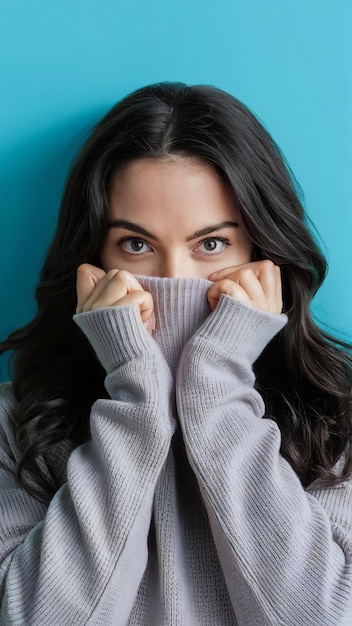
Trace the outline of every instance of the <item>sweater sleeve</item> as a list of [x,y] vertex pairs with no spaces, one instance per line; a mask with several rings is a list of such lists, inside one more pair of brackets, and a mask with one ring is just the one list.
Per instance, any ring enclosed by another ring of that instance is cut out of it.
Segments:
[[97,400],[91,410],[91,440],[75,449],[70,455],[67,468],[67,481],[56,493],[47,507],[36,500],[15,482],[15,455],[8,426],[9,418],[6,414],[6,398],[1,402],[0,497],[0,624],[30,626],[127,623],[147,562],[147,545],[155,486],[169,450],[174,427],[171,407],[172,376],[158,347],[141,323],[138,309],[131,306],[121,307],[78,314],[74,319],[87,336],[107,371],[106,386],[111,398]]
[[252,365],[269,341],[285,324],[285,316],[267,314],[243,305],[227,296],[222,296],[215,310],[189,342],[182,353],[177,376],[177,407],[189,460],[196,475],[207,510],[217,550],[239,626],[268,626],[274,624],[302,626],[346,626],[352,622],[352,481],[327,489],[312,486],[309,490],[304,490],[296,474],[280,453],[280,431],[275,421],[263,419],[264,407],[262,399],[255,389]]

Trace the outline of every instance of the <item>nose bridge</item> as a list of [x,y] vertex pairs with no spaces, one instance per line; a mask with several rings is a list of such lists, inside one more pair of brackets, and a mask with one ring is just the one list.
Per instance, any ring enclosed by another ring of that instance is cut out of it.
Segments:
[[171,248],[165,252],[161,261],[160,276],[172,278],[191,277],[192,273],[191,262],[184,250],[177,248]]

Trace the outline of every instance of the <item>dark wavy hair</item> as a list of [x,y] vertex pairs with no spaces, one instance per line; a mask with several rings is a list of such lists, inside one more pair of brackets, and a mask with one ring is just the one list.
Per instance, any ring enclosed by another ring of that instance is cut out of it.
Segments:
[[[326,275],[326,262],[314,239],[302,206],[300,189],[276,144],[254,115],[239,101],[227,93],[210,86],[188,86],[178,83],[162,83],[145,87],[129,95],[112,108],[96,126],[74,162],[66,183],[56,232],[43,267],[36,292],[37,314],[28,325],[12,333],[0,346],[0,351],[13,350],[13,388],[17,404],[16,414],[18,443],[21,455],[17,469],[18,481],[38,497],[34,487],[28,485],[28,474],[51,498],[58,485],[42,473],[40,460],[57,443],[68,439],[74,447],[89,439],[89,417],[92,404],[99,397],[105,397],[104,372],[87,340],[72,320],[76,305],[76,270],[84,261],[100,266],[99,254],[108,229],[109,213],[107,190],[112,174],[136,159],[166,157],[170,155],[199,158],[211,163],[230,187],[253,245],[256,258],[268,258],[282,268],[284,309],[288,316],[288,324],[269,344],[255,363],[256,385],[265,402],[267,417],[276,421],[282,434],[281,452],[297,473],[304,487],[318,477],[333,485],[346,478],[352,470],[350,380],[351,362],[346,344],[334,338],[316,326],[311,317],[310,302]],[[343,468],[337,473],[333,466],[342,455],[344,459]]]

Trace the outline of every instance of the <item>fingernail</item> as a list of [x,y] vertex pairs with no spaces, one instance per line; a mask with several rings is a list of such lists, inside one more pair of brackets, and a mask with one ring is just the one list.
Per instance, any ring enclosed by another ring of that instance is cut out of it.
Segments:
[[213,273],[207,278],[210,280],[211,280],[217,276],[219,272],[217,271]]

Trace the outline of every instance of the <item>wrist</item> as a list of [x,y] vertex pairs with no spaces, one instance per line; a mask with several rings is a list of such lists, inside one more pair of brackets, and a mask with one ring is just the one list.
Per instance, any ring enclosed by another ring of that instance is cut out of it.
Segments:
[[224,351],[233,355],[237,354],[244,355],[253,363],[271,340],[287,323],[287,316],[283,314],[276,314],[268,313],[244,304],[227,295],[222,294],[216,308],[193,337],[195,339],[200,338],[213,343]]
[[157,347],[141,320],[139,308],[131,305],[124,305],[117,307],[109,307],[81,313],[72,316],[74,321],[86,336],[96,353],[98,358],[108,374],[117,367],[131,360],[153,352]]

